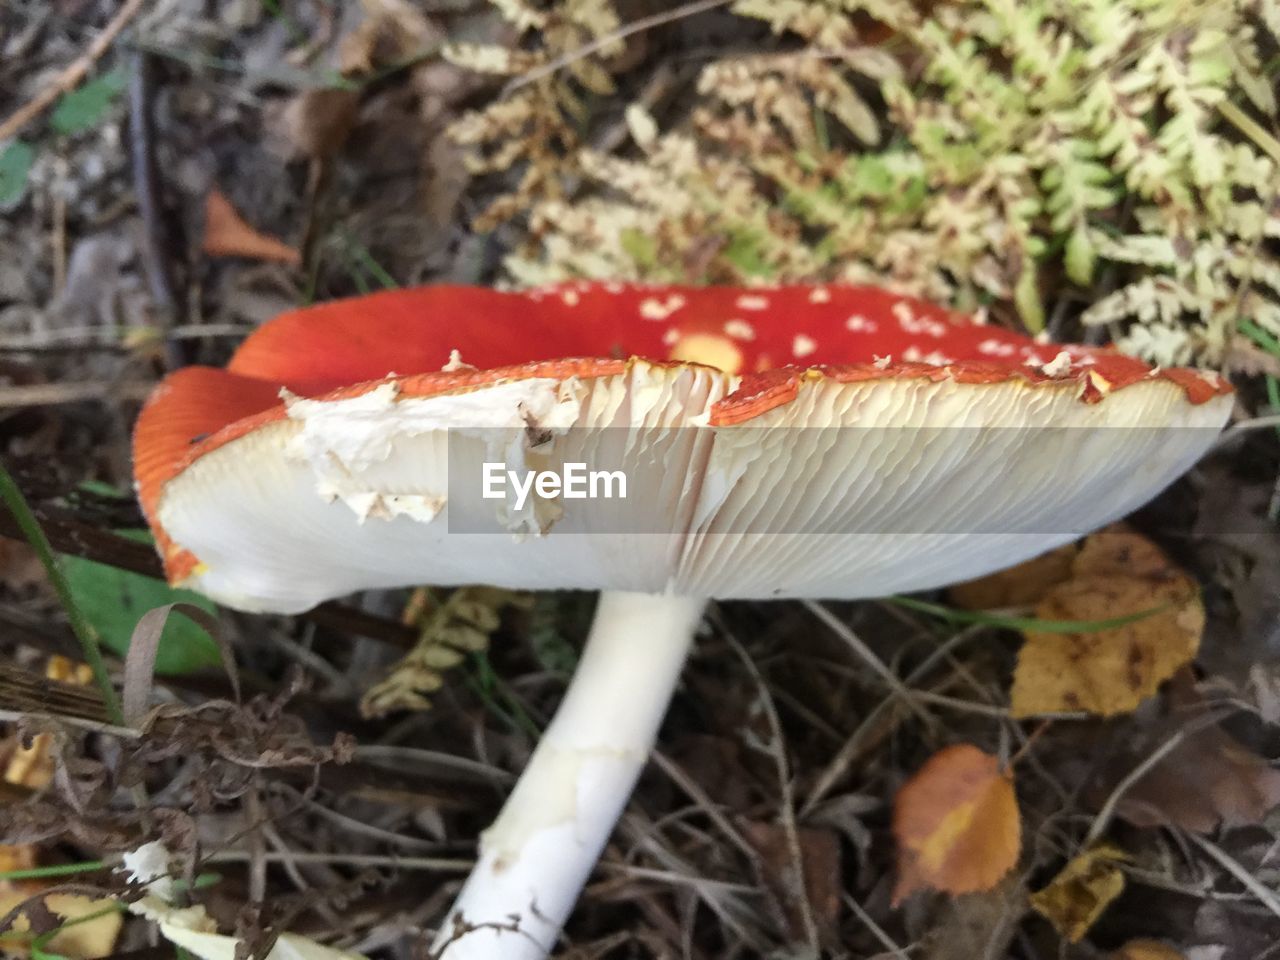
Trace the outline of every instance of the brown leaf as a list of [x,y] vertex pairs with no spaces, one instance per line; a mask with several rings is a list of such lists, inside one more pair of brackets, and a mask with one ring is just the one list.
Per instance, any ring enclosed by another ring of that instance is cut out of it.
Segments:
[[303,91],[292,98],[284,108],[281,119],[282,127],[296,155],[313,159],[331,157],[337,154],[347,142],[358,113],[360,96],[357,90],[343,88],[316,88]]
[[980,957],[1001,958],[1016,955],[1011,948],[1012,942],[1020,927],[1019,920],[1027,911],[1027,895],[1019,873],[1011,872],[991,890],[967,895],[953,900],[943,909],[922,909],[919,924],[925,927],[920,943],[920,953],[913,948],[908,955],[919,960],[973,960]]
[[807,940],[803,896],[812,912],[821,942],[832,947],[837,946],[842,890],[840,843],[838,836],[832,830],[804,828],[798,830],[798,842],[804,877],[803,890],[796,875],[796,864],[784,828],[779,825],[754,821],[743,824],[744,837],[759,855],[759,879],[779,906],[790,942],[801,943]]
[[1184,954],[1160,941],[1149,939],[1134,939],[1128,941],[1112,954],[1109,960],[1186,960]]
[[20,591],[44,581],[45,577],[44,569],[34,549],[22,541],[0,537],[0,580],[10,589]]
[[[1223,823],[1229,826],[1260,825],[1271,809],[1280,804],[1280,772],[1215,725],[1191,734],[1125,792],[1116,807],[1117,814],[1135,826],[1150,827],[1173,824],[1191,832],[1210,833]],[[1141,759],[1132,758],[1108,768],[1107,794]],[[1171,732],[1161,731],[1161,741]]]
[[967,610],[986,610],[1029,605],[1038,601],[1051,587],[1068,579],[1079,548],[1076,544],[1068,544],[1018,565],[981,578],[960,583],[949,588],[948,595],[953,604]]
[[894,803],[893,832],[899,847],[899,875],[893,898],[895,906],[916,889],[931,888],[958,895],[991,889],[1016,864],[1020,848],[1021,824],[1011,776],[1000,769],[997,759],[970,744],[958,744],[936,753],[899,791]]
[[440,44],[441,35],[414,5],[406,0],[360,0],[364,18],[357,28],[341,40],[339,52],[340,72],[347,77],[368,75],[381,68],[393,66],[430,51]]
[[259,232],[247,223],[218,189],[212,188],[206,199],[204,236],[201,251],[212,257],[236,257],[298,265],[301,258],[297,250],[277,238]]
[[1171,564],[1155,544],[1138,534],[1114,528],[1086,538],[1072,564],[1070,579],[1051,587],[1036,607],[1035,616],[1047,620],[1106,621],[1156,610],[1135,621],[1105,630],[1074,633],[1026,631],[1026,642],[1020,652],[1011,692],[1011,711],[1016,718],[1042,713],[1084,711],[1106,716],[1129,712],[1196,655],[1206,620],[1195,582]]
[[1122,850],[1107,844],[1100,844],[1074,857],[1046,887],[1030,896],[1031,907],[1049,920],[1062,936],[1071,943],[1079,942],[1111,903],[1122,893],[1126,879],[1117,864],[1127,858]]

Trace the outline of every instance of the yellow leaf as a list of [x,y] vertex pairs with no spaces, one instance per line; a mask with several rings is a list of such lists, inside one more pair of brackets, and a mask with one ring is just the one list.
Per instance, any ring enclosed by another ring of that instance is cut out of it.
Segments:
[[893,897],[895,905],[917,889],[931,888],[956,895],[992,889],[1017,861],[1020,848],[1020,820],[1012,780],[1000,767],[996,758],[971,745],[961,743],[938,752],[900,790],[895,800],[893,831],[899,847],[899,874]]
[[1111,629],[1084,633],[1028,632],[1015,669],[1010,709],[1016,718],[1042,713],[1084,711],[1106,717],[1129,712],[1196,655],[1206,620],[1195,583],[1183,574],[1173,574],[1163,579],[1111,576],[1078,578],[1055,587],[1036,609],[1036,616],[1046,620],[1107,620],[1164,608],[1143,618]]
[[948,595],[953,604],[967,610],[984,610],[1027,605],[1037,602],[1051,587],[1068,579],[1079,548],[1077,544],[1069,544],[1010,568],[973,580],[960,583],[949,588]]
[[1087,850],[1070,861],[1048,886],[1030,896],[1030,905],[1052,923],[1063,937],[1073,944],[1080,941],[1108,906],[1124,889],[1126,879],[1116,864],[1126,859],[1125,853],[1112,845],[1102,844]]
[[[122,924],[122,916],[119,910],[108,910],[115,902],[109,899],[94,900],[84,896],[67,894],[50,894],[43,899],[49,911],[62,920],[69,921],[101,913],[93,919],[69,925],[51,938],[45,945],[46,951],[77,960],[93,960],[111,955]],[[29,938],[6,937],[3,943],[5,955],[28,956],[30,946]],[[0,892],[0,917],[30,897],[28,892]],[[31,929],[26,914],[19,913],[10,930],[20,934]]]
[[1155,610],[1150,615],[1108,630],[1073,633],[1027,631],[1014,676],[1010,705],[1015,718],[1042,713],[1086,711],[1106,717],[1131,711],[1196,655],[1206,620],[1195,582],[1171,563],[1153,542],[1122,527],[1115,527],[1086,538],[1073,559],[1069,579],[1047,587],[1034,612],[1043,620],[1111,620]]
[[1110,960],[1186,960],[1184,954],[1159,941],[1148,939],[1135,939],[1127,942],[1111,955]]

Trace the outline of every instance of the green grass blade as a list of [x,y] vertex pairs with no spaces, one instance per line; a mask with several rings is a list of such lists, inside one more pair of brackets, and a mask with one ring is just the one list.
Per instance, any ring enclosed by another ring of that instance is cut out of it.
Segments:
[[1113,629],[1145,619],[1168,608],[1168,604],[1120,617],[1094,621],[1052,620],[1030,617],[1008,617],[973,611],[966,611],[901,596],[892,596],[885,599],[902,607],[960,623],[985,625],[1002,628],[1049,633],[1085,633]]
[[23,494],[4,465],[0,463],[0,497],[14,516],[25,537],[35,550],[65,611],[72,629],[80,644],[85,661],[90,667],[102,695],[109,719],[115,726],[126,726],[119,699],[113,687],[102,655],[98,636],[80,611],[50,545]]

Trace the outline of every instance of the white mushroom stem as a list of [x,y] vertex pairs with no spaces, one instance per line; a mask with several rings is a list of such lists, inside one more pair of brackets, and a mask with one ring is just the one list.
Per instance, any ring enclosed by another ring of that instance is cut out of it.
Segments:
[[[564,699],[497,820],[481,837],[479,859],[441,930],[435,945],[443,960],[539,960],[550,952],[566,919],[627,802],[650,753],[705,606],[703,599],[606,591],[601,597],[579,666]],[[455,939],[457,917],[471,929]]]

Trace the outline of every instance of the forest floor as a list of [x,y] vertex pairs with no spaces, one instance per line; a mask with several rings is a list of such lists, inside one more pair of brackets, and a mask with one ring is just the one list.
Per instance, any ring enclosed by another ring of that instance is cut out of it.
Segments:
[[[565,931],[566,957],[667,957],[1160,958],[1263,960],[1280,946],[1280,773],[1280,543],[1274,518],[1280,445],[1272,430],[1253,430],[1219,446],[1188,475],[1131,519],[1128,548],[1159,552],[1136,583],[1185,577],[1198,584],[1205,626],[1115,627],[1126,642],[1187,650],[1131,707],[1109,718],[1010,704],[1023,636],[1010,618],[1033,616],[1038,598],[1071,576],[1078,547],[1042,568],[964,590],[923,595],[931,610],[890,600],[824,604],[731,602],[714,604],[634,799]],[[57,549],[105,563],[68,563],[73,590],[116,657],[144,611],[170,601],[149,548],[114,533],[145,527],[132,498],[130,431],[144,397],[167,370],[194,363],[219,365],[255,326],[297,305],[386,288],[436,282],[499,283],[503,256],[526,240],[518,218],[482,235],[470,225],[511,177],[468,177],[444,129],[463,111],[499,97],[501,86],[434,57],[444,38],[507,43],[504,22],[488,5],[464,0],[419,3],[433,32],[422,51],[355,85],[336,82],[342,63],[383,57],[366,2],[13,0],[0,6],[0,119],[53,92],[20,128],[0,132],[0,450]],[[170,628],[150,696],[166,708],[141,736],[87,731],[71,721],[103,719],[94,689],[38,686],[32,677],[85,681],[67,614],[34,552],[8,520],[0,538],[0,718],[0,768],[9,770],[0,798],[0,871],[30,871],[0,883],[0,917],[50,931],[64,922],[48,893],[136,896],[112,857],[162,837],[219,927],[260,948],[284,930],[372,956],[420,958],[507,790],[564,692],[595,598],[570,592],[491,602],[501,619],[487,645],[447,673],[429,711],[362,715],[360,702],[415,641],[424,615],[449,599],[440,589],[364,594],[305,618],[216,613],[238,661],[239,706],[215,645],[190,623]],[[960,895],[922,891],[894,905],[899,853],[892,829],[895,796],[932,755],[963,742],[1012,764],[1022,835],[1016,866],[988,890]],[[592,100],[583,138],[616,150],[624,106],[662,69],[669,90],[691,85],[709,44],[767,51],[777,38],[718,9],[654,28],[613,96]],[[147,920],[115,913],[36,945],[68,956],[171,957]],[[211,196],[240,213],[220,242],[210,234]],[[92,45],[116,16],[121,36],[101,53]],[[1073,861],[1080,875],[1035,899]],[[88,864],[70,878],[43,869]],[[0,950],[30,947],[11,933]]]

